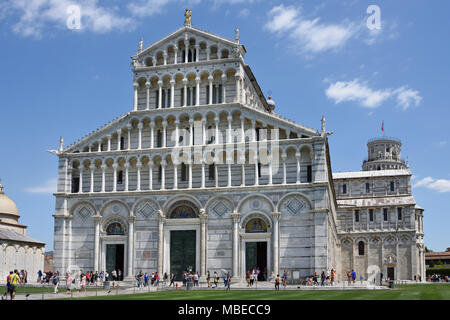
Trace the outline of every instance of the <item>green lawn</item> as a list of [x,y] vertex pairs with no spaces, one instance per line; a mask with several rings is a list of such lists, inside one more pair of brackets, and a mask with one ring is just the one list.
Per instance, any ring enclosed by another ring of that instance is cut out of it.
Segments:
[[119,300],[210,300],[220,299],[229,300],[233,299],[238,300],[428,300],[450,300],[450,284],[414,284],[412,285],[399,285],[395,289],[385,290],[334,290],[326,291],[318,290],[314,291],[298,290],[281,290],[277,292],[273,290],[233,290],[229,291],[199,290],[188,291],[184,290],[174,291],[164,291],[147,293],[103,296],[78,298],[76,299]]

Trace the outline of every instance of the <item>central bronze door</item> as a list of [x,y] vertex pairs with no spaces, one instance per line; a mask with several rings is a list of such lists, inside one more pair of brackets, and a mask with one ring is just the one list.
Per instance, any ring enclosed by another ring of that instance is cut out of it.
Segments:
[[248,271],[252,272],[252,268],[259,268],[260,272],[258,276],[258,281],[262,281],[267,279],[267,242],[246,242],[246,272]]
[[170,248],[170,270],[175,274],[175,280],[179,281],[183,279],[183,271],[189,270],[196,271],[195,267],[196,265],[196,230],[178,230],[176,231],[171,231]]

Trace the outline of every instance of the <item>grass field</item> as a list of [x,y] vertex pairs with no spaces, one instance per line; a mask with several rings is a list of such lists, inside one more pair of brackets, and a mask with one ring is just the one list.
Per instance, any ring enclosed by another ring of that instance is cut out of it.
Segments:
[[398,286],[394,289],[386,290],[320,290],[313,291],[309,290],[281,290],[277,292],[273,290],[233,290],[229,291],[199,290],[188,291],[184,290],[172,291],[165,291],[137,294],[116,295],[92,297],[78,298],[76,299],[103,300],[221,300],[219,299],[228,300],[450,300],[450,284],[414,284],[412,285],[404,285]]

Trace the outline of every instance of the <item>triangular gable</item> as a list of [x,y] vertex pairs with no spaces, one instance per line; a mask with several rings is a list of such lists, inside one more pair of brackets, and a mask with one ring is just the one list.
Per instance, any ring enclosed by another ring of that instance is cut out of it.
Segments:
[[174,32],[152,44],[146,48],[142,51],[136,54],[133,58],[138,58],[144,56],[153,50],[157,49],[165,43],[179,37],[186,32],[207,38],[229,46],[234,47],[238,45],[242,47],[245,53],[246,51],[244,46],[240,44],[237,44],[233,41],[211,33],[191,26],[183,26]]

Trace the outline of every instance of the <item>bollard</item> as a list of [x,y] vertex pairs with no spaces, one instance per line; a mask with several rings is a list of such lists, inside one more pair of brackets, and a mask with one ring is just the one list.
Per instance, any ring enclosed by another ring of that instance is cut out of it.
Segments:
[[176,283],[176,287],[175,285],[176,290],[178,290],[178,283]]

